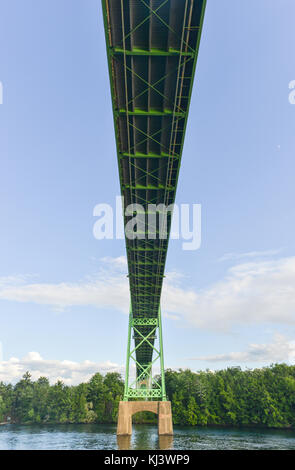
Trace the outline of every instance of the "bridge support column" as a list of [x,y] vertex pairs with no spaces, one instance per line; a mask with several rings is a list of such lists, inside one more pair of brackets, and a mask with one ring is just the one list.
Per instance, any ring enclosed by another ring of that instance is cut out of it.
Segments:
[[171,410],[171,402],[165,401],[120,401],[119,406],[118,418],[117,433],[118,436],[131,435],[132,433],[132,415],[138,412],[143,411],[149,411],[158,414],[158,431],[159,435],[173,435],[172,413]]
[[158,403],[158,434],[161,435],[173,435],[172,413],[171,410],[171,402],[169,401],[161,401],[159,402]]

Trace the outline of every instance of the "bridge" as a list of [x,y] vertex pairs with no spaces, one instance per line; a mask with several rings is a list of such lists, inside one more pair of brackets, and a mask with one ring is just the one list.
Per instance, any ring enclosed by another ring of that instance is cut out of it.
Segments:
[[[175,199],[194,78],[204,16],[206,0],[102,0],[110,82],[121,193],[123,198],[123,208],[130,294],[130,303],[124,397],[120,403],[118,421],[118,435],[132,434],[132,413],[147,409],[159,415],[159,434],[172,434],[171,404],[166,398],[161,314],[160,303],[172,216],[171,206]],[[136,231],[127,231],[128,224],[135,213],[143,215]],[[158,362],[160,366],[160,379],[153,377],[152,368]],[[135,364],[136,378],[131,380],[130,362]],[[154,221],[152,233],[150,229],[150,219]],[[154,219],[154,207],[158,209]]]

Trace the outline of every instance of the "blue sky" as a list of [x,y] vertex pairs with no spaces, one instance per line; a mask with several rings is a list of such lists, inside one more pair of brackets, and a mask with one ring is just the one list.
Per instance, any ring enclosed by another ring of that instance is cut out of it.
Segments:
[[[101,6],[99,0],[0,0],[0,80],[3,85],[3,102],[0,106],[0,218],[0,338],[3,354],[0,364],[0,380],[14,380],[29,367],[35,375],[49,375],[52,381],[61,376],[68,384],[87,379],[94,370],[123,370],[127,336],[128,284],[124,262],[125,245],[123,240],[96,240],[93,235],[93,209],[97,203],[114,204],[119,185]],[[293,0],[208,0],[177,195],[177,203],[202,203],[202,246],[192,253],[181,250],[181,241],[171,241],[167,261],[167,280],[163,296],[165,362],[167,367],[189,367],[193,369],[214,369],[235,365],[258,367],[275,362],[295,360],[295,293],[294,200],[295,106],[289,102],[289,84],[295,77],[293,45],[295,40],[294,21],[295,5]]]

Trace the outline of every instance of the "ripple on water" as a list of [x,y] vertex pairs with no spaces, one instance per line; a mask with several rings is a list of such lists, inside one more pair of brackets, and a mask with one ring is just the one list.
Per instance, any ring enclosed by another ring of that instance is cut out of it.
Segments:
[[249,429],[193,428],[175,427],[173,439],[169,438],[158,438],[156,426],[142,425],[134,425],[132,437],[116,440],[116,425],[76,424],[70,425],[47,426],[37,425],[29,426],[5,425],[0,427],[0,450],[35,450],[42,449],[55,450],[80,449],[85,450],[98,449],[113,450],[118,448],[125,449],[143,449],[152,450],[157,449],[196,450],[236,450],[240,449],[261,450],[295,450],[295,431],[283,430],[264,430],[253,428]]

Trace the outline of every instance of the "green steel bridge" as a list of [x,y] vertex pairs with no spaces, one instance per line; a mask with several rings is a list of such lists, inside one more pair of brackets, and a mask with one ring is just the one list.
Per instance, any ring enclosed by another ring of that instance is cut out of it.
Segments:
[[[113,111],[121,192],[123,197],[124,227],[132,216],[141,209],[148,220],[152,205],[158,206],[163,213],[167,207],[174,203],[180,167],[186,127],[205,9],[206,0],[102,0]],[[132,237],[125,231],[131,300],[128,337],[124,400],[140,398],[166,401],[160,302],[171,223],[172,211],[168,210],[166,222],[168,237],[162,237],[159,222],[155,225],[153,237],[147,231],[146,224],[138,228],[137,235]],[[157,360],[161,364],[161,380],[155,380],[152,375],[152,366]],[[131,383],[129,369],[131,359],[136,364],[136,379]],[[130,204],[140,204],[130,211],[125,210]]]

